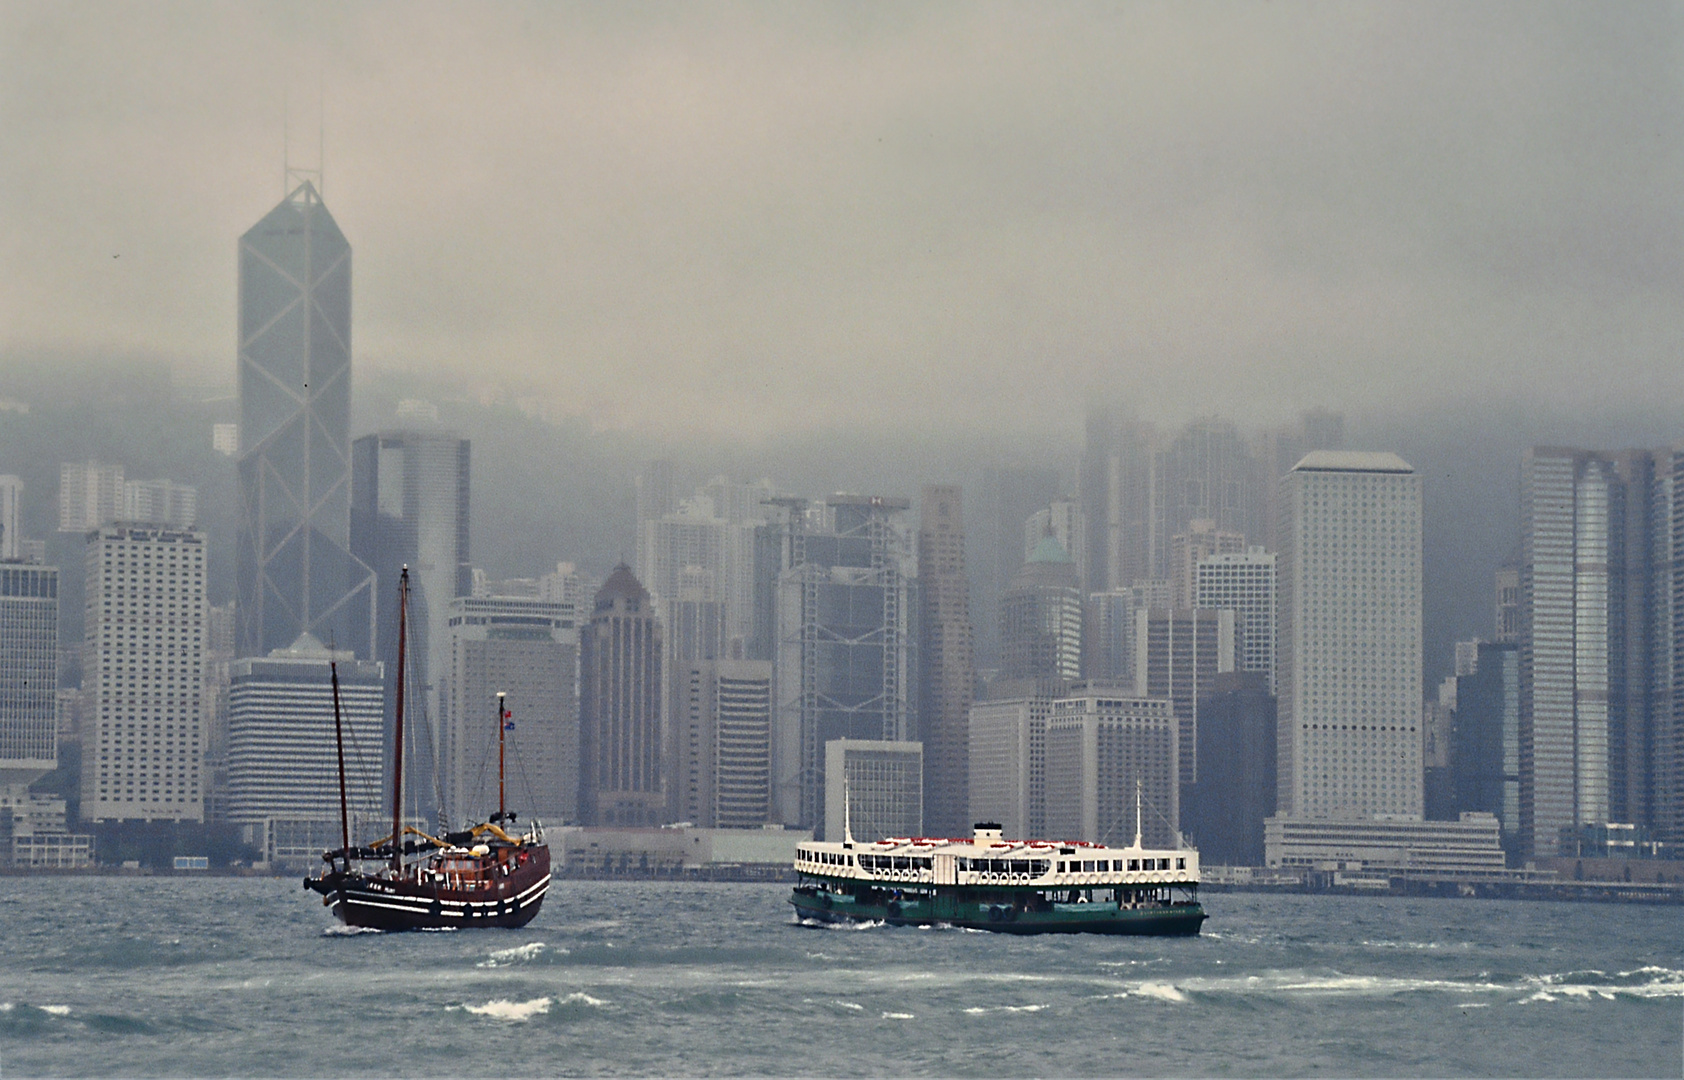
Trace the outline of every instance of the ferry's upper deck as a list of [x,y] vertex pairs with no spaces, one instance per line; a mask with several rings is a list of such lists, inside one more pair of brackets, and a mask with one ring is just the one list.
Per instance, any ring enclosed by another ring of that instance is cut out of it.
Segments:
[[810,841],[798,844],[794,868],[801,875],[868,882],[968,886],[1082,887],[1095,886],[1196,885],[1199,881],[1198,851],[1191,849],[1147,849],[1138,843],[1116,848],[1086,842],[1018,841],[1004,840],[999,825],[977,824],[972,839],[922,838],[891,838],[870,843]]

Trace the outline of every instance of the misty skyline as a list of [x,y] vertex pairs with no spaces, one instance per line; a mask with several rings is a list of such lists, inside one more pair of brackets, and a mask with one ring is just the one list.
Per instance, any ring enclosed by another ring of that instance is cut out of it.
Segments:
[[457,381],[606,428],[684,437],[774,438],[816,429],[916,427],[937,436],[981,426],[1006,437],[1073,436],[1088,398],[1123,400],[1164,423],[1217,411],[1258,426],[1317,404],[1359,413],[1485,399],[1512,409],[1661,408],[1679,403],[1684,224],[1674,196],[1684,178],[1684,18],[1676,7],[1499,5],[1005,6],[412,7],[303,5],[21,5],[3,13],[6,251],[0,369],[41,353],[163,356],[182,380],[232,381],[235,238],[282,194],[282,126],[290,128],[292,166],[324,166],[324,193],[357,253],[357,365]]

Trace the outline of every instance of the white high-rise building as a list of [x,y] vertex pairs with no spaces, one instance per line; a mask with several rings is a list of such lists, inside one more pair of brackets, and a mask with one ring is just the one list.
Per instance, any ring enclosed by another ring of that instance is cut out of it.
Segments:
[[109,465],[90,460],[85,463],[65,463],[61,465],[59,499],[59,532],[82,533],[116,520],[124,508],[124,469],[122,465]]
[[[331,652],[310,635],[302,635],[291,648],[273,650],[268,657],[234,660],[229,667],[228,819],[247,825],[265,824],[267,833],[276,831],[278,821],[337,823],[339,817],[338,754],[332,683],[335,663],[339,687],[340,721],[345,750],[347,807],[353,820],[373,824],[389,814],[382,783],[384,753],[383,664],[358,660],[348,651]],[[358,833],[353,822],[353,844],[372,839]]]
[[1196,567],[1194,607],[1234,610],[1241,624],[1242,670],[1262,673],[1271,693],[1276,692],[1275,651],[1277,607],[1276,589],[1277,567],[1275,554],[1254,545],[1243,553],[1214,554],[1200,559]]
[[155,526],[109,525],[88,533],[86,552],[84,692],[91,691],[90,714],[83,722],[81,814],[84,820],[204,820],[203,756],[206,740],[203,705],[206,608],[205,591],[207,538],[205,532]]
[[21,501],[24,484],[17,475],[0,475],[0,560],[22,559],[21,532]]
[[58,568],[14,563],[0,566],[0,789],[15,787],[26,792],[28,785],[57,767],[57,672],[59,637]]
[[1391,453],[1316,451],[1305,456],[1282,481],[1285,506],[1278,647],[1278,815],[1283,818],[1363,821],[1384,817],[1418,820],[1422,814],[1423,784],[1420,708],[1422,681],[1422,522],[1420,478],[1409,464]]
[[968,736],[969,766],[968,803],[971,820],[999,822],[1007,838],[1039,838],[1047,836],[1044,809],[1046,757],[1046,725],[1056,699],[1050,683],[1042,692],[1031,692],[1014,698],[977,702],[970,707]]
[[172,526],[179,528],[193,528],[197,523],[197,489],[190,485],[180,484],[167,479],[125,481],[118,516],[119,520]]
[[[888,837],[917,837],[923,834],[923,747],[918,741],[842,739],[828,740],[824,746],[826,795],[825,802],[825,839],[842,840],[846,828],[856,840],[867,843]],[[845,792],[848,815],[843,814]]]

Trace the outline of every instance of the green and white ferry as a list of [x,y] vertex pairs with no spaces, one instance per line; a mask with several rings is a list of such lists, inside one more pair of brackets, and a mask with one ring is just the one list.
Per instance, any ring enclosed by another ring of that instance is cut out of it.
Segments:
[[799,843],[794,864],[798,880],[790,900],[803,922],[881,922],[894,925],[946,925],[1019,934],[1080,932],[1133,935],[1197,935],[1206,916],[1196,896],[1199,879],[1198,851],[1189,848],[1147,849],[1137,834],[1131,846],[1114,848],[1094,843],[1006,840],[998,823],[978,823],[971,839],[893,838],[870,843],[816,841]]

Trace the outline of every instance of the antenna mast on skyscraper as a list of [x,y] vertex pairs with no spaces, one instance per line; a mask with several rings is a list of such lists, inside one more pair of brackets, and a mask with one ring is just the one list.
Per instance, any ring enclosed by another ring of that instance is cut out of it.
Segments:
[[322,163],[325,156],[325,89],[319,86],[318,150],[318,165],[312,169],[293,167],[290,163],[290,99],[284,92],[283,99],[283,198],[289,197],[302,184],[309,183],[317,198],[321,198],[324,185]]

